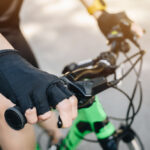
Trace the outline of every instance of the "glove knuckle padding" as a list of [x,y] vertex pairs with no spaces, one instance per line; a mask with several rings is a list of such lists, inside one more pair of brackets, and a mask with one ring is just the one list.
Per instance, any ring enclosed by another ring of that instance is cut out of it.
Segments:
[[59,78],[55,76],[39,70],[39,69],[35,68],[21,57],[16,51],[8,50],[4,50],[0,52],[0,92],[5,96],[11,100],[16,104],[21,107],[22,111],[25,112],[27,108],[32,108],[34,105],[37,109],[37,111],[38,115],[42,114],[50,110],[49,106],[51,103],[55,107],[57,103],[58,103],[62,100],[69,97],[71,95],[69,91],[61,84],[59,85],[60,80]]
[[47,90],[47,93],[50,105],[54,107],[61,101],[65,99],[67,99],[74,94],[71,93],[73,92],[71,92],[65,87],[64,86],[61,82],[57,82],[57,83],[50,85]]

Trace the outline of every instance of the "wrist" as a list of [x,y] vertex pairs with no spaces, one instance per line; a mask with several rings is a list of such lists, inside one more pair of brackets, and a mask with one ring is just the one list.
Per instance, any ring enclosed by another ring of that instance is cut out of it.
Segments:
[[88,9],[89,14],[94,15],[96,13],[97,14],[99,12],[105,11],[106,9],[106,5],[103,1],[97,0],[93,0],[92,4],[88,6],[87,11]]
[[101,16],[103,13],[102,11],[97,10],[97,11],[93,13],[93,16],[98,20]]
[[0,43],[1,41],[0,47],[0,51],[4,49],[13,49],[12,45],[1,35],[3,34],[0,34]]
[[106,5],[104,1],[102,0],[81,0],[81,1],[87,9],[89,13],[90,14],[94,16],[96,18],[98,18],[101,14],[104,10],[105,12],[106,6]]

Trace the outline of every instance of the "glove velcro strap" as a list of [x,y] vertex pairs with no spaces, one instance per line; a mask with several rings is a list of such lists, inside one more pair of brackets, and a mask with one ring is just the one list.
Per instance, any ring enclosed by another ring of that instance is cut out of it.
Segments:
[[89,14],[93,15],[96,11],[102,11],[106,10],[106,5],[103,0],[94,0],[92,5],[87,8],[87,9],[89,13]]

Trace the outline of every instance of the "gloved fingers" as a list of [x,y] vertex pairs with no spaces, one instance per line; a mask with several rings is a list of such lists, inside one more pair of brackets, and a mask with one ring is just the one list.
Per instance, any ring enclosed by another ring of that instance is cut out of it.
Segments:
[[46,94],[45,95],[45,90],[43,89],[42,91],[41,88],[38,90],[34,90],[32,94],[32,99],[33,103],[36,108],[39,121],[40,120],[44,120],[48,119],[51,115],[50,109]]
[[35,107],[31,108],[30,108],[26,110],[25,115],[26,118],[28,123],[33,124],[37,123],[38,119],[36,109]]
[[65,99],[68,99],[70,97],[70,93],[67,94],[67,92],[65,92],[61,89],[59,88],[57,84],[53,84],[53,85],[48,87],[47,92],[49,103],[49,105],[53,107],[54,109],[58,103]]
[[78,101],[76,97],[75,96],[71,96],[69,99],[70,103],[71,101],[72,109],[72,117],[73,121],[77,116],[78,112]]
[[31,124],[35,124],[37,121],[37,115],[36,110],[37,109],[33,108],[33,105],[30,97],[26,96],[25,96],[18,98],[19,107],[21,108],[22,112],[25,116],[27,120],[28,123]]
[[[127,15],[123,10],[122,12],[118,13],[116,14],[118,14],[118,18],[119,20],[124,19],[128,22],[131,22],[129,23],[133,22]],[[116,15],[115,13],[114,15]]]
[[133,21],[129,19],[125,12],[114,13],[112,14],[107,12],[103,12],[102,14],[98,19],[98,24],[101,30],[106,37],[108,36],[107,34],[111,31],[114,26],[118,25],[123,21],[130,23],[134,22]]
[[63,126],[61,127],[65,128],[70,127],[72,124],[72,118],[73,120],[72,115],[72,106],[71,102],[67,99],[64,99],[64,100],[57,104],[56,107],[56,108],[59,112],[60,117],[62,121]]
[[75,96],[73,96],[73,93],[68,90],[63,84],[63,83],[60,82],[58,83],[53,84],[53,86],[49,86],[48,90],[47,88],[47,93],[49,100],[50,105],[54,107],[56,106],[56,109],[59,111],[61,120],[62,120],[63,127],[65,128],[71,126],[72,122],[72,121],[77,115],[77,100]]
[[18,105],[21,109],[23,114],[25,114],[26,110],[32,108],[33,108],[33,104],[30,96],[22,96],[17,98]]

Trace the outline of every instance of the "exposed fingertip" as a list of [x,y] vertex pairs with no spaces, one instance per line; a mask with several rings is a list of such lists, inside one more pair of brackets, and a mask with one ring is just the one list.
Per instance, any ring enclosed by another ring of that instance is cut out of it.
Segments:
[[74,95],[73,95],[68,99],[72,99],[77,100],[77,97]]
[[30,114],[31,113],[31,109],[30,108],[26,110],[25,114]]
[[36,108],[35,107],[27,109],[25,113],[27,114],[36,113]]
[[38,122],[38,118],[36,117],[35,117],[33,118],[31,119],[33,120],[29,120],[28,123],[34,125],[32,124],[36,124]]
[[30,124],[34,124],[37,123],[38,119],[37,117],[36,108],[31,108],[33,109],[30,108],[26,110],[25,115],[26,118],[28,123]]
[[52,112],[50,111],[47,112],[43,114],[38,116],[39,121],[44,121],[48,119],[52,116]]

